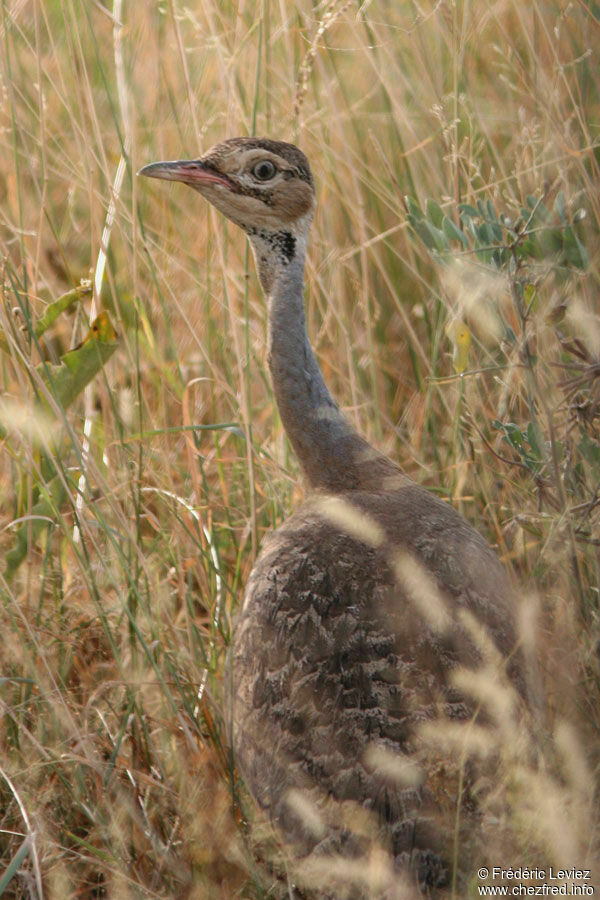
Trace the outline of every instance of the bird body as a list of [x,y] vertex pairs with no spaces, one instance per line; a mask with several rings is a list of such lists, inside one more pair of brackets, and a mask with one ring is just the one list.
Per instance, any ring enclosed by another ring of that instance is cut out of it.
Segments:
[[[412,871],[421,887],[437,888],[447,880],[456,836],[457,806],[468,809],[468,778],[457,762],[453,778],[450,767],[427,748],[418,735],[424,721],[465,722],[484,715],[475,700],[456,687],[456,672],[497,663],[497,675],[525,693],[515,636],[513,599],[505,571],[487,543],[456,510],[418,485],[355,431],[330,395],[307,336],[303,299],[305,254],[315,200],[313,178],[305,155],[292,144],[257,138],[237,138],[219,144],[198,160],[150,164],[141,174],[189,183],[249,235],[268,306],[268,358],[277,407],[311,492],[306,503],[266,539],[250,576],[235,631],[233,651],[233,743],[237,762],[250,791],[298,854],[322,860],[339,856],[355,860],[368,852],[364,828],[357,826],[357,810],[367,815],[377,839],[389,852],[395,871]],[[378,752],[395,757],[404,776],[392,777],[377,764]],[[391,887],[357,893],[351,896],[395,896]],[[477,627],[487,636],[479,642]]]
[[[233,734],[237,761],[255,798],[302,852],[355,853],[351,812],[349,822],[309,832],[289,796],[302,789],[328,822],[328,801],[359,803],[373,814],[377,836],[389,850],[398,868],[409,863],[421,885],[435,887],[445,884],[452,852],[456,811],[456,783],[443,785],[445,809],[441,810],[430,753],[419,744],[418,729],[425,720],[471,721],[477,705],[453,686],[452,674],[460,667],[479,667],[483,659],[460,617],[462,610],[484,623],[505,659],[514,651],[515,639],[511,615],[507,615],[509,587],[499,562],[480,536],[449,506],[413,484],[391,491],[348,491],[343,497],[346,514],[357,518],[349,527],[331,522],[326,502],[308,502],[266,540],[250,577],[237,626],[233,656],[235,688]],[[412,568],[404,575],[393,564],[400,550],[426,573],[434,571],[447,622],[436,620],[436,609],[424,617],[410,594]],[[370,766],[371,751],[379,749],[411,761],[420,771],[406,784],[385,780]],[[374,524],[383,527],[383,541],[374,545],[370,539]],[[453,776],[445,763],[449,782]]]

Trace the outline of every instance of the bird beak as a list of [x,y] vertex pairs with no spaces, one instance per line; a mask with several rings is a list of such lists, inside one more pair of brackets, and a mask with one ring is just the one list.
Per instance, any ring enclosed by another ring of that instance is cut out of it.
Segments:
[[166,180],[183,182],[193,187],[199,187],[210,184],[219,184],[230,189],[232,188],[232,183],[226,176],[219,173],[207,166],[200,160],[187,161],[183,160],[154,162],[138,170],[137,175]]

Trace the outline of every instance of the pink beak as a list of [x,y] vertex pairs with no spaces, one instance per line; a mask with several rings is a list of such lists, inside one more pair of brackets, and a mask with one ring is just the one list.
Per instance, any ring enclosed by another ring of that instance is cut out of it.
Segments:
[[225,175],[219,174],[199,160],[186,161],[184,160],[155,162],[147,165],[140,169],[137,174],[153,178],[182,182],[193,187],[208,184],[219,184],[231,190],[235,186]]

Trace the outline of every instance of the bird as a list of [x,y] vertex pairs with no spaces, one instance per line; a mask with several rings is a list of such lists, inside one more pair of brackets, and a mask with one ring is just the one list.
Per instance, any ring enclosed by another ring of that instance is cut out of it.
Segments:
[[[456,673],[490,671],[522,706],[528,702],[517,633],[514,591],[499,558],[475,528],[448,503],[409,478],[401,468],[359,434],[329,392],[307,333],[304,298],[307,245],[316,202],[315,182],[307,157],[296,145],[272,138],[238,137],[222,141],[196,159],[154,162],[141,168],[139,175],[188,184],[248,236],[268,310],[267,356],[277,409],[307,485],[307,499],[282,525],[266,537],[250,574],[235,625],[232,652],[232,742],[237,766],[256,804],[266,812],[295,860],[306,861],[306,878],[316,897],[398,898],[400,878],[428,896],[443,896],[451,880],[457,821],[468,829],[457,837],[461,848],[469,844],[468,825],[477,821],[476,803],[468,792],[474,778],[455,761],[454,771],[420,736],[425,723],[486,723],[491,716]],[[366,860],[384,859],[374,883],[368,883]],[[335,885],[328,889],[325,874],[330,873]],[[373,857],[378,847],[386,856]]]

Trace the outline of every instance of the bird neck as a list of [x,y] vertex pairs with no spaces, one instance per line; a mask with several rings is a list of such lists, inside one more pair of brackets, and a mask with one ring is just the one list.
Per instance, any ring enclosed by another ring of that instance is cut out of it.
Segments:
[[[288,237],[293,241],[292,255],[272,254],[265,260],[265,246],[253,243],[263,287],[268,297],[268,359],[276,401],[283,425],[310,486],[319,489],[336,492],[376,486],[381,489],[383,479],[398,470],[357,434],[335,403],[325,383],[307,334],[303,294],[306,238],[289,235],[278,239],[278,243],[289,249]],[[264,271],[269,275],[263,279]]]

